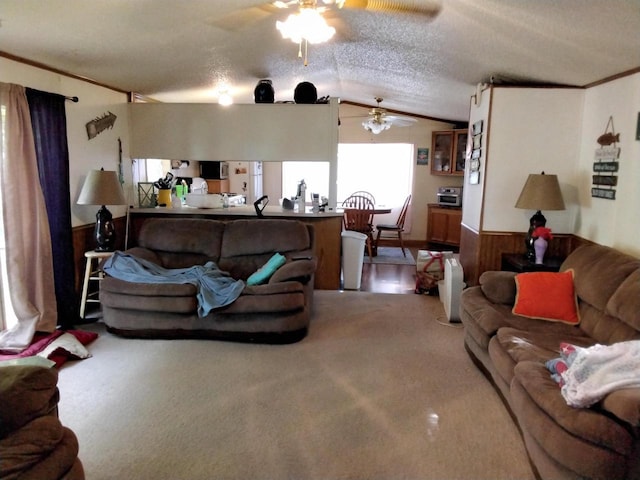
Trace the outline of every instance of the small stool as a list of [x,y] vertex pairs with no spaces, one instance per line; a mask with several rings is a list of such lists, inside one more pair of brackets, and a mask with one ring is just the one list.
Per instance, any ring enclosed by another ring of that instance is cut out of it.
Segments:
[[[80,309],[80,316],[83,320],[85,317],[85,313],[86,303],[90,302],[99,303],[99,298],[87,298],[91,295],[88,294],[89,284],[90,280],[98,281],[102,280],[104,274],[100,267],[101,261],[112,256],[114,252],[87,251],[85,252],[86,264]],[[98,295],[99,291],[91,294],[92,295]],[[96,261],[96,264],[94,268],[94,261]]]

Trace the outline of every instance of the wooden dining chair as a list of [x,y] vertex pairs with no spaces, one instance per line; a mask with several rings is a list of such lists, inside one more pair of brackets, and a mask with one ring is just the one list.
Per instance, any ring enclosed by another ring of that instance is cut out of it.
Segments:
[[360,191],[353,192],[349,197],[363,197],[368,198],[373,205],[377,204],[376,203],[374,195],[367,191],[360,190]]
[[397,220],[395,224],[380,224],[375,226],[377,233],[375,241],[375,249],[377,250],[379,241],[383,233],[392,233],[396,234],[399,240],[403,255],[406,257],[405,247],[404,247],[402,235],[404,228],[405,221],[408,209],[411,199],[411,194],[406,198]]
[[[369,197],[361,195],[351,195],[341,203],[344,209],[374,209],[375,204]],[[369,220],[369,225],[371,230],[373,230],[373,214],[371,214]],[[346,222],[343,217],[343,226],[346,230]]]
[[355,231],[366,235],[366,239],[365,243],[370,260],[373,256],[373,228],[371,224],[371,220],[372,216],[371,209],[367,208],[363,209],[353,208],[346,208],[344,214],[344,218],[345,230]]
[[371,259],[373,255],[373,215],[374,203],[367,197],[359,195],[350,195],[342,204],[344,209],[343,226],[345,230],[350,230],[365,234],[367,236],[366,243],[367,251]]

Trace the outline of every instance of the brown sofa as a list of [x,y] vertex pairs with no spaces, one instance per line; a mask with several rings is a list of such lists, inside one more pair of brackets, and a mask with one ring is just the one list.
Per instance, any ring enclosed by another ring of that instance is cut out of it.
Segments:
[[561,265],[561,271],[573,269],[580,321],[578,326],[521,317],[512,313],[517,290],[513,272],[485,272],[480,276],[480,285],[464,290],[461,297],[460,314],[465,330],[465,347],[472,358],[494,384],[519,427],[532,464],[542,479],[566,479],[589,478],[597,479],[640,478],[640,389],[632,388],[614,391],[590,408],[569,407],[544,362],[559,357],[559,343],[564,342],[586,347],[596,344],[608,345],[623,341],[640,339],[640,260],[603,246],[586,244],[573,251]]
[[38,366],[1,366],[0,371],[0,478],[4,480],[30,479],[47,480],[51,479],[80,480],[85,479],[82,464],[78,458],[79,445],[75,434],[61,424],[57,416],[57,407],[59,396],[57,385],[57,370]]
[[126,252],[169,269],[190,267],[212,261],[234,278],[245,281],[276,253],[284,255],[288,261],[276,271],[266,284],[244,287],[240,296],[230,305],[214,309],[206,317],[199,318],[196,286],[189,284],[134,283],[107,276],[100,284],[100,301],[102,305],[103,320],[110,332],[129,337],[200,338],[211,338],[272,343],[289,343],[302,339],[307,333],[313,305],[314,274],[316,267],[313,226],[294,220],[272,219],[256,219],[225,221],[202,219],[149,218],[142,224],[137,240],[137,245]]

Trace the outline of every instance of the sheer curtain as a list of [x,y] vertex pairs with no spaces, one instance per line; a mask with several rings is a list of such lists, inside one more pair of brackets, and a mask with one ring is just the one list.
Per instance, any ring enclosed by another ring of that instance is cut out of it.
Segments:
[[0,154],[0,189],[3,213],[6,248],[6,262],[12,307],[19,322],[15,326],[0,333],[0,350],[11,351],[20,351],[30,344],[35,331],[52,331],[56,329],[57,315],[50,234],[43,193],[38,181],[38,170],[29,109],[24,87],[12,84],[0,83],[0,105],[4,111],[1,136],[3,140]]

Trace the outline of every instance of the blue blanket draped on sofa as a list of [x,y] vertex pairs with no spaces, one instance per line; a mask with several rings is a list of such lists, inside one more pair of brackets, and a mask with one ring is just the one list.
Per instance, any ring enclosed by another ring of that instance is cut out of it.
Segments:
[[104,264],[103,271],[112,277],[131,282],[142,283],[191,283],[197,287],[198,311],[199,317],[205,317],[212,309],[222,307],[230,304],[238,298],[245,286],[244,281],[231,278],[228,273],[221,270],[212,260],[204,265],[196,265],[191,267],[179,269],[167,269],[146,260],[117,250]]

